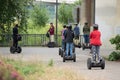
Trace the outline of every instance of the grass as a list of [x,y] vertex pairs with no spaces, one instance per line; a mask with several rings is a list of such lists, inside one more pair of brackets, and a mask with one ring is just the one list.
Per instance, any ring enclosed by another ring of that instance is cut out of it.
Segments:
[[[27,31],[28,31],[29,34],[46,34],[46,33],[50,27],[50,26],[49,22],[48,25],[47,23],[45,27],[35,26],[34,26],[32,21],[31,20],[27,21],[29,22]],[[62,24],[58,24],[58,28],[57,26],[58,30],[58,34],[60,34],[60,30],[61,31],[63,27],[62,28],[63,25]],[[56,30],[56,27],[54,23],[55,29]],[[55,31],[55,32],[56,32],[57,31]]]
[[25,80],[84,80],[84,78],[70,70],[71,69],[66,68],[62,68],[56,67],[55,68],[54,63],[52,59],[47,63],[49,64],[45,64],[41,62],[35,61],[37,62],[32,62],[30,61],[26,62],[18,60],[8,59],[10,58],[5,58],[3,59],[5,63],[10,64],[20,73],[25,77]]

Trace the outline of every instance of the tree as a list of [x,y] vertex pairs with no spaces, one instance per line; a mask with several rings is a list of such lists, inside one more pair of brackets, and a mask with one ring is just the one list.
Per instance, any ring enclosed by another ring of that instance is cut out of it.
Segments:
[[68,21],[73,21],[72,11],[73,7],[74,6],[70,4],[66,5],[65,3],[63,3],[59,6],[58,17],[58,18],[60,22],[66,24],[70,22]]
[[11,25],[15,20],[19,20],[18,21],[21,27],[19,28],[23,28],[23,26],[26,27],[25,23],[26,24],[27,23],[26,20],[27,22],[26,18],[27,20],[26,16],[27,18],[26,12],[27,14],[27,9],[28,5],[31,5],[33,1],[34,0],[0,0],[0,6],[1,4],[0,9],[0,27],[2,27],[3,31],[6,33],[10,33],[11,31]]
[[83,0],[78,0],[74,2],[75,7],[77,5],[81,5],[82,1]]
[[49,19],[47,10],[44,5],[39,4],[41,5],[39,6],[40,5],[35,5],[33,8],[32,14],[31,17],[34,24],[36,26],[44,27],[48,21],[48,19]]
[[66,4],[65,2],[60,5],[59,7],[59,11],[58,18],[60,22],[66,24],[70,22],[73,22],[73,17],[72,13],[74,12],[72,12],[74,8],[75,7],[79,5],[81,5],[82,0],[78,0],[76,1],[72,4]]

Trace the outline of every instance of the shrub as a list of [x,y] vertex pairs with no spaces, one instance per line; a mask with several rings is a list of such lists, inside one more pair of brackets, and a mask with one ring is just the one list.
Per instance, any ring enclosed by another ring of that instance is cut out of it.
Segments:
[[115,37],[110,39],[111,44],[115,44],[116,48],[116,50],[120,50],[120,35],[118,35]]
[[120,48],[120,35],[119,35],[115,36],[115,37],[110,39],[111,44],[115,44],[116,48],[114,48],[118,51],[113,51],[109,56],[108,60],[113,61],[119,60],[120,58],[120,50],[119,52]]
[[9,64],[5,64],[4,62],[0,61],[0,80],[24,80],[24,78],[17,72],[13,66]]
[[114,51],[109,55],[109,56],[108,60],[113,61],[119,60],[120,58],[120,52]]

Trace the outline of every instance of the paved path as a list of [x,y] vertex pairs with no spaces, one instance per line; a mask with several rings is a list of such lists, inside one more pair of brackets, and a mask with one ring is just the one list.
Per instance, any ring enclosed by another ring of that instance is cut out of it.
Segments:
[[[88,70],[87,67],[87,58],[90,57],[89,52],[89,50],[86,50],[82,51],[82,49],[76,48],[77,61],[75,62],[71,61],[67,61],[64,63],[63,64],[62,59],[58,54],[58,48],[47,48],[31,47],[26,47],[22,48],[23,50],[21,54],[10,54],[9,49],[10,48],[4,47],[5,48],[0,47],[0,54],[3,56],[16,59],[21,59],[27,61],[42,61],[47,63],[52,59],[53,59],[55,67],[65,67],[70,69],[84,76],[86,80],[120,80],[120,62],[112,62],[106,61],[106,66],[104,70],[102,70],[99,68],[95,68],[91,70]],[[107,56],[113,51],[110,49],[101,49],[101,55],[106,57]]]

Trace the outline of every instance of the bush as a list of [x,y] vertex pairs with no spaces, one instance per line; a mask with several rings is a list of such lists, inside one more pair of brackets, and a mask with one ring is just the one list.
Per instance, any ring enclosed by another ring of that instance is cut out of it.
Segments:
[[108,60],[113,61],[119,60],[120,58],[120,52],[114,51],[109,55],[109,56]]
[[119,60],[120,58],[120,50],[119,52],[120,48],[120,35],[118,35],[115,37],[110,39],[111,44],[115,44],[116,48],[114,48],[118,51],[113,51],[109,56],[108,60],[113,61]]
[[115,44],[116,48],[116,50],[120,50],[120,35],[118,35],[115,37],[110,39],[111,44]]
[[25,79],[21,76],[20,75],[15,69],[12,65],[3,63],[4,62],[0,61],[0,80],[23,80]]

